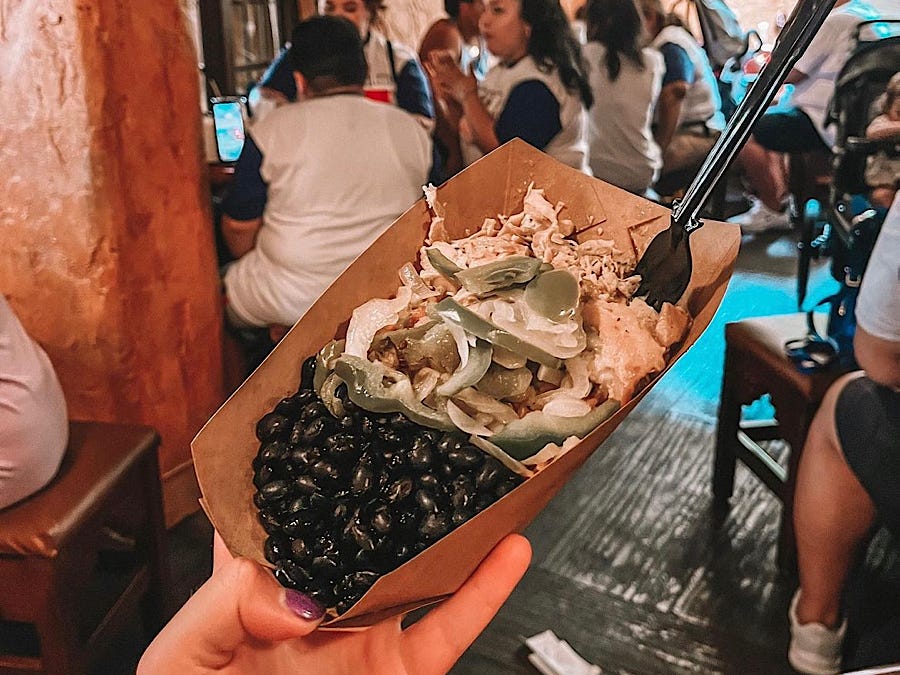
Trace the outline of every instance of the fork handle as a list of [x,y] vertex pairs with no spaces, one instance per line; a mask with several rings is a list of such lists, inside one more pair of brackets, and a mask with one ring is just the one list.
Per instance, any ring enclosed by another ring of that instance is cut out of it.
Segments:
[[763,113],[795,63],[805,51],[837,0],[799,0],[776,41],[768,63],[764,66],[742,100],[687,190],[684,198],[673,207],[672,222],[688,234],[702,225],[698,215],[715,187],[749,136],[753,125]]

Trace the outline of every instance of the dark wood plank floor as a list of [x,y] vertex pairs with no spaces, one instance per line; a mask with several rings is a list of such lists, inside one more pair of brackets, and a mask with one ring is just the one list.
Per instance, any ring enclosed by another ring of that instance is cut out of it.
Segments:
[[[786,611],[794,582],[779,576],[773,558],[780,504],[739,465],[731,512],[721,523],[711,516],[710,481],[716,410],[721,379],[724,323],[745,316],[795,312],[794,276],[795,256],[792,237],[768,235],[744,240],[737,272],[718,315],[702,338],[571,480],[525,532],[535,549],[532,567],[497,617],[452,670],[457,675],[536,673],[526,659],[521,639],[550,628],[606,673],[643,675],[691,673],[779,674],[792,672],[786,663],[787,629]],[[180,603],[204,580],[209,564],[209,524],[201,513],[179,525],[172,533],[173,558]],[[872,574],[861,582],[887,606],[900,604],[900,584],[895,553],[886,546]],[[100,673],[130,673],[148,638],[138,635],[124,638],[116,663],[106,664]],[[829,282],[825,269],[814,272],[811,297],[823,297]],[[770,412],[763,401],[748,412],[764,416]]]

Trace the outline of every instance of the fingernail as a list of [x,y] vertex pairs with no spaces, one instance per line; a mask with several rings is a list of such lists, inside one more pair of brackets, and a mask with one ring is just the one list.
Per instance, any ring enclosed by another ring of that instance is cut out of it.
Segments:
[[312,621],[320,619],[324,614],[324,608],[313,599],[306,595],[292,589],[285,589],[286,595],[286,604],[290,610],[303,619]]

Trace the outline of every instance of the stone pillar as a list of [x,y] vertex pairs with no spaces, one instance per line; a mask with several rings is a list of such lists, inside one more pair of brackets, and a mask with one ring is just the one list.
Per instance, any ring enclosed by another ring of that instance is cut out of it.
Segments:
[[72,418],[145,423],[155,426],[164,438],[160,456],[167,520],[170,525],[198,507],[188,442],[222,400],[221,307],[205,165],[202,161],[196,59],[179,1],[121,2],[114,0],[0,0],[0,167],[0,287],[32,335],[45,347],[59,374]]

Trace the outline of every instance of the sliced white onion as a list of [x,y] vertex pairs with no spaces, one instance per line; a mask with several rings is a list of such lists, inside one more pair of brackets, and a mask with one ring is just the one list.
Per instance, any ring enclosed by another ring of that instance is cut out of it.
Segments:
[[469,439],[471,443],[499,461],[510,470],[526,478],[530,478],[534,473],[533,471],[517,460],[509,455],[499,447],[487,440],[473,434]]
[[488,428],[467,414],[449,399],[446,403],[447,413],[453,423],[462,431],[466,433],[481,436],[490,436],[494,433]]

